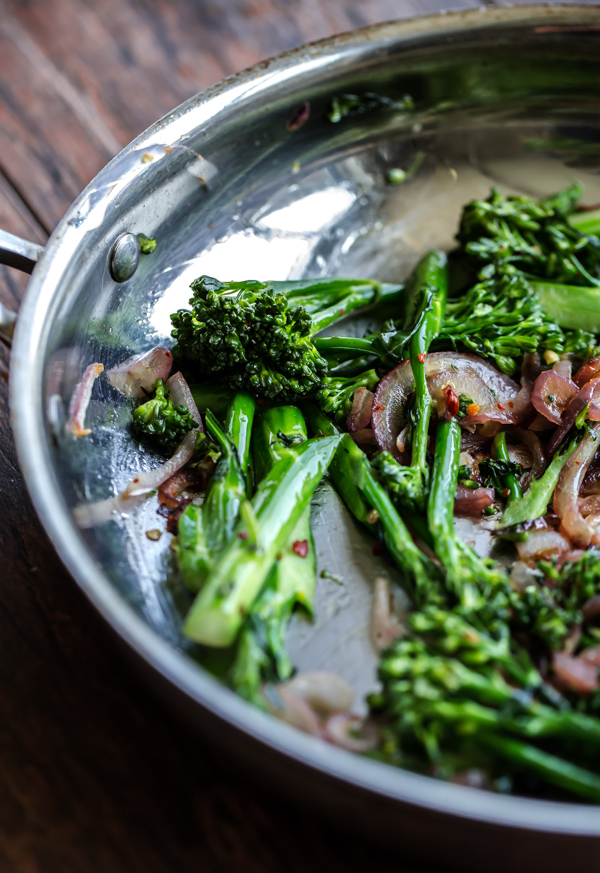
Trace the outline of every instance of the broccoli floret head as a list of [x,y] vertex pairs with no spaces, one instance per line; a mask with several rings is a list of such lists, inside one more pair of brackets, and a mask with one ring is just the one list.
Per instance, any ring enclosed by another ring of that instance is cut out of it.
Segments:
[[469,257],[480,262],[499,261],[512,264],[531,275],[568,284],[588,284],[591,277],[597,277],[600,266],[600,242],[596,236],[585,236],[568,223],[566,216],[572,212],[581,193],[581,186],[575,185],[569,189],[539,201],[524,197],[504,196],[494,188],[486,201],[473,200],[463,210],[458,237]]
[[134,432],[139,438],[148,440],[160,448],[174,450],[189,431],[197,427],[197,423],[184,405],[175,406],[170,399],[164,380],[160,379],[154,385],[155,397],[141,405],[134,411],[132,426]]
[[375,370],[371,369],[359,374],[347,377],[325,377],[323,387],[316,393],[316,398],[322,410],[333,417],[340,424],[345,421],[351,411],[354,395],[358,388],[364,387],[372,392],[380,380]]
[[264,397],[293,398],[307,394],[321,387],[327,366],[325,360],[320,356],[311,340],[311,317],[303,307],[290,307],[285,295],[274,291],[266,284],[250,281],[242,283],[223,283],[203,275],[191,284],[193,295],[190,301],[190,309],[181,309],[171,316],[173,327],[172,335],[176,340],[175,354],[197,368],[199,375],[214,373],[219,380],[236,389],[243,389]]
[[388,493],[393,503],[400,512],[420,513],[424,510],[426,495],[421,471],[417,468],[401,466],[387,451],[381,451],[372,461],[372,466],[376,471],[380,483]]

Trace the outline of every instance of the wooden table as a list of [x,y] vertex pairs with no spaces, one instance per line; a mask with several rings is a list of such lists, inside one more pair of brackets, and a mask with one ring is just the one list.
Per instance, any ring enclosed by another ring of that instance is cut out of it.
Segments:
[[[8,351],[0,346],[0,489],[3,511],[0,527],[0,871],[31,873],[218,871],[409,871],[399,846],[397,858],[386,857],[351,834],[340,835],[308,813],[299,814],[223,769],[201,742],[148,695],[124,666],[109,633],[59,562],[31,507],[15,456],[8,417]],[[113,155],[149,124],[187,98],[230,73],[309,40],[391,18],[482,5],[466,0],[245,0],[0,0],[0,228],[43,243],[76,195]],[[0,300],[15,309],[27,283],[24,277],[0,267]]]

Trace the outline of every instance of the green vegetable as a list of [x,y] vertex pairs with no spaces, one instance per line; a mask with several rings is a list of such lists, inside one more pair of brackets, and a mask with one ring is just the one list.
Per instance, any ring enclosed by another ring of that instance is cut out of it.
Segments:
[[184,624],[184,632],[188,637],[210,646],[221,647],[231,645],[244,618],[250,611],[255,600],[296,525],[310,503],[313,492],[328,466],[340,442],[339,436],[308,440],[298,447],[295,457],[287,456],[278,461],[260,483],[251,502],[246,504],[246,515],[256,520],[254,528],[243,515],[235,530],[235,534],[214,566],[205,585],[192,606]]
[[405,331],[413,331],[410,343],[410,361],[415,380],[416,398],[414,413],[416,421],[411,433],[412,439],[412,450],[411,467],[420,473],[422,484],[421,505],[424,505],[426,489],[429,477],[429,466],[427,462],[427,446],[431,406],[431,399],[425,377],[425,359],[432,342],[438,335],[443,321],[447,295],[447,260],[445,255],[438,251],[431,251],[421,259],[411,274],[406,287],[406,311],[404,325]]
[[304,395],[322,387],[327,365],[314,346],[311,336],[356,309],[370,305],[401,293],[401,286],[385,286],[365,280],[342,280],[261,283],[254,281],[222,283],[204,275],[193,282],[189,309],[181,309],[171,316],[173,327],[172,335],[176,340],[175,352],[198,376],[212,374],[228,386],[268,397],[295,397]]
[[514,771],[532,770],[548,782],[565,787],[588,799],[600,800],[600,776],[534,745],[545,738],[561,743],[568,755],[573,743],[591,753],[600,744],[600,721],[575,711],[542,680],[524,652],[514,655],[505,641],[495,639],[479,627],[440,611],[425,610],[410,617],[411,631],[408,637],[396,641],[382,658],[378,669],[383,691],[373,698],[373,703],[390,722],[391,731],[387,734],[386,752],[390,755],[397,746],[419,749],[437,765],[450,755],[474,756],[479,749],[494,748]]
[[518,478],[522,473],[521,465],[510,460],[506,442],[506,436],[504,432],[500,432],[494,437],[493,444],[497,460],[488,457],[479,463],[479,470],[484,486],[494,487],[497,492],[502,495],[504,491],[508,490],[507,500],[508,504],[513,500],[522,498],[522,491]]
[[316,393],[315,398],[322,410],[333,417],[340,425],[344,424],[351,410],[355,392],[359,387],[364,387],[371,391],[375,389],[380,379],[377,373],[372,369],[359,374],[346,377],[336,376],[328,377],[324,379],[323,387]]
[[165,382],[160,378],[153,386],[155,393],[154,398],[145,402],[136,409],[133,414],[132,428],[136,436],[141,439],[145,439],[163,449],[173,451],[189,431],[197,427],[197,423],[185,405],[175,406],[171,401]]
[[152,253],[156,250],[157,246],[157,240],[154,238],[150,238],[142,233],[138,233],[137,235],[140,251],[143,255]]
[[578,440],[574,440],[562,454],[557,452],[552,461],[539,479],[533,479],[529,489],[525,495],[509,502],[498,527],[503,529],[537,519],[546,513],[548,505],[552,498],[561,472],[565,464],[577,446]]
[[211,569],[231,539],[244,501],[247,496],[247,476],[240,462],[240,458],[248,458],[249,437],[254,411],[255,401],[244,393],[238,393],[234,397],[227,415],[227,423],[225,432],[210,410],[206,412],[205,421],[208,434],[220,451],[220,455],[208,485],[202,506],[188,505],[180,517],[178,523],[178,537],[175,549],[179,568],[183,581],[191,591],[196,592],[201,589]]
[[[261,687],[264,682],[283,681],[292,674],[293,668],[285,643],[287,624],[295,606],[300,605],[312,615],[316,580],[316,559],[310,521],[310,507],[307,507],[292,531],[266,583],[255,601],[240,633],[236,658],[231,671],[231,682],[241,695],[264,707]],[[257,475],[266,475],[278,461],[287,456],[296,458],[298,449],[307,439],[306,427],[300,411],[296,407],[287,406],[268,409],[257,423],[253,437]]]
[[449,595],[457,600],[461,607],[467,610],[479,611],[493,621],[505,610],[506,600],[503,589],[506,584],[506,576],[491,563],[481,558],[467,545],[460,540],[454,531],[454,502],[458,479],[461,432],[460,426],[455,419],[438,423],[430,490],[427,507],[427,518],[434,549],[440,560],[445,571],[445,584]]
[[347,117],[351,117],[365,113],[383,109],[398,111],[405,111],[414,109],[414,102],[410,96],[406,95],[400,100],[396,100],[371,92],[366,92],[360,95],[349,93],[342,94],[333,98],[327,113],[328,120],[333,123],[337,123]]

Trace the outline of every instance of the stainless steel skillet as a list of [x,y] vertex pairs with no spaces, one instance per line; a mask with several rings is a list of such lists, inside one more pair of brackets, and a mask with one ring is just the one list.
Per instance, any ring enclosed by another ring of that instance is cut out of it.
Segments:
[[[181,594],[168,580],[168,536],[152,544],[144,532],[161,524],[150,501],[137,515],[84,533],[74,526],[69,509],[82,500],[100,499],[120,488],[138,466],[154,462],[127,435],[128,407],[100,380],[90,410],[93,434],[77,441],[64,437],[65,405],[86,364],[99,359],[107,366],[168,336],[168,314],[187,300],[189,280],[203,272],[226,278],[267,278],[344,273],[393,280],[406,273],[424,248],[451,245],[461,203],[495,184],[540,195],[578,177],[584,182],[589,202],[600,201],[600,9],[570,6],[486,9],[372,27],[300,49],[235,76],[184,104],[133,142],[97,176],[63,218],[36,265],[17,323],[11,367],[13,421],[21,462],[37,510],[67,567],[159,691],[220,744],[222,754],[238,756],[278,790],[322,808],[352,830],[359,827],[421,859],[462,869],[529,869],[535,863],[556,871],[567,863],[600,862],[600,813],[597,808],[488,794],[406,773],[318,743],[250,708],[200,669],[180,636]],[[296,658],[357,665],[356,683],[363,692],[373,668],[362,661],[360,636],[372,565],[353,570],[355,554],[365,556],[357,537],[325,493],[316,511],[323,529],[321,561],[340,561],[343,584],[331,597],[324,579],[318,633],[306,644],[306,628],[293,629]],[[411,98],[402,109],[381,108],[332,123],[326,114],[334,97],[347,92]],[[159,238],[158,250],[135,264],[114,248],[122,234],[140,232]],[[419,170],[400,186],[386,185],[386,170],[416,166]],[[309,103],[310,119],[298,127],[299,109]],[[31,267],[39,252],[21,253]]]

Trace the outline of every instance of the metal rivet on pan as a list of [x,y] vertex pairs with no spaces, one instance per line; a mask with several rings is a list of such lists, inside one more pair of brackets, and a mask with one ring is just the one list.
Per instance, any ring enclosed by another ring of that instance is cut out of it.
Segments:
[[111,275],[115,282],[122,283],[126,281],[132,277],[136,271],[139,264],[140,255],[139,243],[136,234],[125,232],[118,237],[113,246],[110,254],[109,267]]

